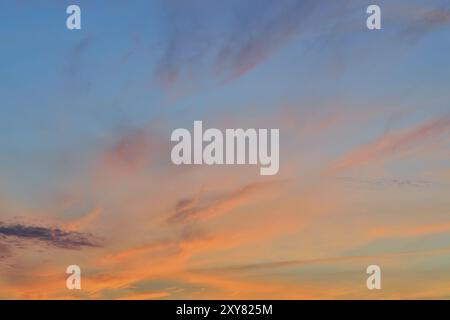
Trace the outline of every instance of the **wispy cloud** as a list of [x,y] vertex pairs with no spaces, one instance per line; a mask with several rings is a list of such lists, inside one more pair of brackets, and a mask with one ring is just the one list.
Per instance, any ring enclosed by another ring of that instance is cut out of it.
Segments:
[[91,224],[97,219],[98,219],[101,214],[103,210],[101,207],[98,207],[84,215],[67,223],[66,222],[65,228],[71,231],[76,231],[84,228],[89,226]]
[[[225,83],[235,80],[244,75],[271,57],[275,51],[288,42],[295,34],[301,25],[311,13],[317,2],[309,0],[302,1],[280,0],[276,4],[270,1],[256,1],[241,3],[239,13],[235,9],[232,1],[220,9],[226,11],[223,25],[209,23],[210,18],[208,9],[205,10],[206,14],[201,14],[199,9],[194,15],[190,12],[183,12],[185,25],[181,26],[175,26],[171,36],[165,47],[164,52],[155,68],[153,82],[166,90],[174,90],[180,82],[184,81],[184,86],[192,86],[193,81],[201,82],[203,77],[209,77],[218,82]],[[177,16],[179,15],[178,11],[169,5],[171,14]],[[196,2],[192,0],[191,5],[195,6]]]
[[311,265],[331,265],[342,262],[350,262],[369,261],[377,258],[380,262],[380,259],[387,259],[426,255],[424,256],[445,254],[450,252],[450,248],[448,247],[425,251],[404,251],[388,253],[376,255],[358,255],[346,256],[332,257],[298,260],[280,261],[243,265],[238,265],[205,269],[200,271],[216,272],[221,271],[231,272],[235,271],[239,272],[248,271],[266,270],[282,268],[295,267]]
[[346,177],[336,177],[336,180],[356,185],[358,187],[366,186],[381,187],[413,187],[418,188],[435,186],[437,185],[441,186],[445,186],[445,184],[439,183],[432,181],[411,179],[393,178],[368,178]]
[[241,205],[250,199],[250,197],[264,190],[273,188],[278,182],[273,181],[269,182],[261,182],[249,184],[231,193],[214,197],[210,199],[203,200],[199,197],[180,200],[175,207],[175,213],[167,219],[169,223],[177,223],[192,219],[204,219],[210,217],[219,215]]
[[406,11],[411,21],[404,26],[400,34],[403,38],[411,41],[415,41],[424,36],[443,27],[450,25],[450,8],[441,6],[441,7],[436,8],[424,6],[411,6],[401,8],[404,16]]
[[132,175],[142,170],[153,161],[161,157],[162,150],[166,151],[163,143],[158,134],[151,132],[146,127],[133,129],[126,132],[117,137],[105,151],[101,154],[98,165],[99,174],[126,175]]
[[450,131],[450,116],[443,116],[428,121],[415,126],[406,130],[400,130],[385,134],[364,145],[360,146],[344,155],[333,163],[324,173],[333,173],[353,167],[367,164],[373,161],[379,160],[387,157],[403,153],[417,147],[421,146],[423,143],[435,140],[443,136]]
[[379,227],[369,230],[369,234],[373,236],[382,237],[415,237],[425,235],[429,235],[442,233],[446,233],[450,232],[450,223],[446,222],[441,222],[443,223],[438,223],[425,225],[415,226],[391,226]]
[[[216,62],[216,70],[225,77],[223,81],[227,82],[238,78],[248,72],[267,59],[293,36],[301,24],[305,22],[308,15],[311,15],[314,5],[318,1],[304,1],[286,2],[286,1],[279,6],[280,10],[274,10],[276,14],[270,15],[263,11],[255,10],[254,15],[250,21],[245,21],[237,28],[232,33],[219,51]],[[267,11],[275,7],[267,6]]]

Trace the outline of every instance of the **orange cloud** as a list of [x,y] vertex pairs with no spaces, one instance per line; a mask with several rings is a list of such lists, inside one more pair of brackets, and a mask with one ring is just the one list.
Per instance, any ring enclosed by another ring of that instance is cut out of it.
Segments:
[[140,171],[153,161],[157,159],[163,148],[163,142],[156,133],[151,132],[145,128],[141,129],[133,130],[120,137],[101,155],[97,170],[105,175],[111,174],[118,175],[129,175],[134,174]]
[[441,223],[437,224],[432,224],[423,226],[411,227],[404,226],[396,227],[383,227],[375,228],[369,231],[369,234],[378,237],[411,237],[424,235],[431,234],[435,234],[439,233],[450,232],[450,223]]
[[235,191],[230,194],[221,196],[217,199],[204,204],[198,204],[199,200],[197,199],[193,199],[179,203],[176,208],[175,213],[168,219],[169,223],[175,223],[192,219],[205,219],[220,215],[233,209],[244,203],[248,202],[251,196],[253,196],[264,190],[271,189],[278,183],[270,180],[270,182],[260,182],[249,184],[236,191]]
[[87,227],[93,223],[101,214],[104,208],[98,207],[77,219],[75,219],[67,223],[66,222],[65,229],[73,231],[77,230],[81,230]]
[[326,174],[333,173],[350,168],[355,166],[359,166],[394,155],[401,154],[412,149],[420,146],[424,143],[443,136],[446,133],[450,132],[450,116],[443,116],[445,117],[436,118],[409,129],[385,134],[378,138],[346,154],[336,161],[328,168],[323,172]]

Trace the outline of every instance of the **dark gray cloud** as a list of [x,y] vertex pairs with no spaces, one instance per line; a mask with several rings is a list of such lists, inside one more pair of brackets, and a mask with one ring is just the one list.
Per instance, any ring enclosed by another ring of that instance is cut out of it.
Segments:
[[28,242],[33,242],[37,241],[52,246],[65,249],[81,249],[85,247],[96,247],[100,246],[100,241],[90,234],[71,231],[66,231],[58,228],[54,228],[38,226],[29,226],[22,224],[13,224],[9,225],[0,223],[0,237],[16,245],[22,246]]

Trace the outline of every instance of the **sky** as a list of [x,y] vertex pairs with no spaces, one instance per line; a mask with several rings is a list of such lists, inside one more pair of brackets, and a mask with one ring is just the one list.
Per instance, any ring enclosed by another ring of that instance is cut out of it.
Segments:
[[[450,5],[448,1],[284,0],[213,1],[208,0],[0,1],[0,299],[450,299],[450,69]],[[192,127],[195,120],[201,120],[206,128],[280,128],[280,170],[276,176],[260,176],[258,166],[174,165],[170,159],[172,130]],[[81,290],[66,289],[66,267],[77,264],[82,269]],[[368,30],[366,8],[373,3],[381,6],[382,30]],[[80,5],[82,30],[66,29],[66,8],[72,4]],[[368,290],[366,268],[375,263],[382,271],[382,290]]]

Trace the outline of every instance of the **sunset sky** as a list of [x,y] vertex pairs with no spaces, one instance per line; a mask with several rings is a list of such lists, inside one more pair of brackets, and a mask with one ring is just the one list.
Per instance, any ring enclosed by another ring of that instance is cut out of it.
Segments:
[[[448,0],[152,0],[26,1],[0,0],[0,298],[6,299],[450,299],[450,4]],[[280,169],[278,175],[262,176],[255,165],[174,165],[170,159],[172,131],[178,128],[192,129],[195,120],[202,120],[205,128],[280,128]],[[66,7],[72,3],[81,6],[82,30],[66,29]],[[382,290],[366,289],[366,267],[375,264],[382,269]],[[82,290],[66,289],[66,267],[77,264],[82,270]],[[382,9],[382,30],[368,30],[366,8],[377,3]]]

